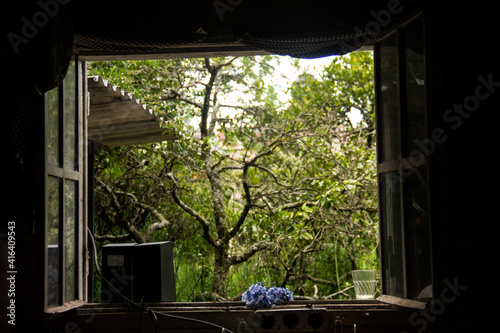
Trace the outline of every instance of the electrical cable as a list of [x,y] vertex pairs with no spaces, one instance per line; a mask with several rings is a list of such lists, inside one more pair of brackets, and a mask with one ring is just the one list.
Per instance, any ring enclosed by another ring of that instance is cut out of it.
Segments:
[[147,307],[137,303],[131,300],[124,295],[105,278],[100,269],[97,259],[97,254],[95,241],[91,231],[87,228],[88,233],[92,242],[93,249],[94,255],[94,262],[96,270],[103,280],[105,282],[121,297],[128,303],[139,310],[144,311],[150,314],[154,320],[155,325],[155,331],[157,331],[159,327],[158,324],[158,316],[187,321],[195,323],[203,324],[212,327],[221,329],[222,332],[235,333],[230,330],[220,325],[202,320],[191,318],[174,315],[155,311]]

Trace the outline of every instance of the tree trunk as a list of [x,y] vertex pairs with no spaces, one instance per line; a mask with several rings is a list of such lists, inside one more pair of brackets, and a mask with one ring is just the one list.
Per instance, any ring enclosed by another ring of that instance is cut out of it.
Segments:
[[[213,292],[219,296],[225,298],[226,296],[226,282],[229,268],[228,261],[228,243],[229,243],[225,208],[224,203],[222,183],[218,173],[214,170],[211,158],[211,154],[212,150],[210,144],[204,141],[201,148],[202,152],[202,159],[205,166],[205,171],[208,179],[211,185],[212,203],[216,231],[214,267],[214,281]],[[205,88],[205,93],[203,106],[201,110],[201,118],[200,127],[201,137],[203,140],[214,135],[212,126],[208,126],[208,120],[213,87],[218,74],[219,68],[212,67],[209,59],[205,59],[205,64],[210,74],[210,79]],[[213,112],[211,116],[214,119],[218,116]]]
[[211,170],[207,170],[207,175],[211,184],[212,200],[216,232],[215,248],[214,269],[214,281],[213,292],[217,295],[224,298],[226,297],[226,282],[229,268],[228,261],[228,245],[229,241],[227,227],[226,214],[223,199],[222,186],[221,181],[217,174]]
[[229,266],[227,262],[228,255],[227,246],[225,243],[215,248],[214,269],[214,276],[213,293],[218,296],[225,298],[227,297],[226,283],[228,274]]

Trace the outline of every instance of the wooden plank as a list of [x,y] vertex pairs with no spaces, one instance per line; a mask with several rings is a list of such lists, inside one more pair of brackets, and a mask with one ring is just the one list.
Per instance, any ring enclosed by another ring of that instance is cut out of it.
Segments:
[[415,309],[420,310],[426,309],[426,304],[425,302],[417,301],[409,299],[405,299],[388,295],[382,295],[377,298],[377,301],[398,306],[399,307]]
[[126,122],[118,124],[110,124],[106,126],[96,127],[89,128],[89,135],[92,136],[97,133],[105,133],[106,136],[121,135],[128,133],[141,133],[156,132],[160,131],[161,132],[167,130],[161,128],[156,120],[147,120],[143,121]]
[[113,146],[122,145],[141,143],[155,142],[171,140],[175,140],[176,136],[170,133],[164,133],[166,129],[160,129],[154,131],[148,130],[144,130],[136,132],[120,132],[109,135],[105,134],[107,133],[101,134],[97,133],[89,136],[89,139],[109,147]]
[[113,86],[108,86],[104,88],[94,85],[89,88],[91,93],[91,104],[107,103],[115,101],[123,101],[128,102],[130,101],[135,102],[140,105],[140,100],[136,98],[132,95],[120,90],[115,90]]
[[128,140],[134,138],[139,139],[143,142],[149,138],[153,139],[154,138],[160,138],[165,141],[170,139],[174,136],[166,134],[162,131],[158,131],[154,132],[150,131],[145,131],[143,132],[128,132],[116,133],[112,135],[108,135],[104,134],[104,135],[97,134],[90,137],[90,141],[91,140],[105,144],[105,142],[117,141],[121,141]]
[[91,95],[90,98],[93,99],[90,105],[91,113],[94,112],[113,110],[118,108],[123,110],[123,108],[137,110],[140,112],[142,112],[141,108],[137,107],[140,105],[135,105],[131,100],[127,100],[114,96],[95,96],[95,97]]
[[114,147],[128,145],[141,144],[154,143],[173,140],[177,137],[165,135],[161,135],[153,136],[149,135],[147,136],[137,136],[117,138],[112,139],[108,139],[101,143],[102,144],[108,147]]
[[231,46],[200,46],[169,48],[159,50],[155,50],[151,52],[138,53],[132,52],[115,52],[104,50],[79,49],[80,58],[86,61],[109,61],[163,59],[203,58],[209,57],[248,56],[270,55],[270,52],[256,49],[246,46],[235,45]]
[[137,115],[135,114],[131,115],[128,113],[126,113],[120,117],[107,117],[109,118],[102,117],[98,119],[89,119],[89,130],[101,128],[106,128],[115,125],[131,123],[139,122],[144,121],[150,121],[152,120],[147,118],[142,115]]
[[146,111],[141,111],[135,108],[128,106],[110,105],[96,110],[95,108],[91,110],[90,120],[107,119],[118,119],[126,117],[134,117],[144,119],[157,119],[154,115]]

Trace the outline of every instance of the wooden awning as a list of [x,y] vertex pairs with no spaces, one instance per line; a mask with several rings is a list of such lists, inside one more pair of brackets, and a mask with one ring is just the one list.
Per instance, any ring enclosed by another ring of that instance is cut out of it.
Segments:
[[174,140],[176,136],[171,133],[166,133],[167,130],[162,125],[164,121],[155,116],[154,112],[146,105],[141,103],[133,94],[129,94],[98,76],[93,76],[88,78],[88,89],[90,97],[90,108],[88,120],[88,140],[97,144],[109,147]]

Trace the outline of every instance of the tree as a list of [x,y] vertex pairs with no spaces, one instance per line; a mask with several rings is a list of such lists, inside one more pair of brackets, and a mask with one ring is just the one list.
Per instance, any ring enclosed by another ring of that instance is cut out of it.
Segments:
[[[294,157],[284,170],[290,169],[290,173],[306,184],[309,190],[303,198],[305,205],[287,216],[293,223],[293,229],[284,230],[281,239],[290,241],[281,242],[277,252],[278,260],[286,272],[283,284],[289,279],[294,279],[296,292],[314,295],[314,285],[324,285],[323,295],[339,289],[347,279],[351,270],[366,265],[373,267],[378,265],[378,254],[376,250],[378,239],[378,229],[374,127],[374,95],[372,53],[361,52],[334,59],[324,70],[321,77],[315,78],[305,72],[292,86],[292,99],[288,110],[284,115],[297,121],[296,137],[287,147],[287,154]],[[335,276],[331,276],[324,268],[327,260],[334,263]],[[356,124],[351,120],[353,108],[360,113],[360,122]],[[325,260],[325,253],[330,253],[331,257]],[[338,258],[350,258],[347,262]]]
[[[372,232],[376,226],[373,163],[373,85],[368,80],[370,67],[361,74],[351,74],[349,67],[370,65],[370,55],[361,53],[351,58],[335,59],[320,80],[306,79],[291,86],[293,99],[286,108],[281,104],[273,87],[263,82],[275,72],[272,66],[277,57],[203,59],[91,64],[92,71],[145,98],[146,102],[164,113],[181,139],[172,143],[114,149],[112,155],[100,154],[98,190],[103,203],[97,213],[104,223],[100,224],[100,239],[132,238],[138,242],[150,241],[162,230],[169,233],[163,237],[179,239],[184,228],[192,235],[199,235],[207,246],[203,254],[213,254],[213,294],[227,298],[226,282],[230,268],[246,262],[259,253],[274,267],[279,267],[280,284],[295,283],[297,291],[303,290],[302,280],[324,282],[331,287],[340,287],[340,278],[336,282],[315,277],[320,270],[306,266],[313,256],[324,251],[328,244],[340,244],[355,268],[360,247],[373,240],[372,234],[353,237],[361,230]],[[354,127],[348,116],[351,107],[356,107],[363,116],[362,126]],[[192,125],[194,119],[199,121],[198,130]]]

